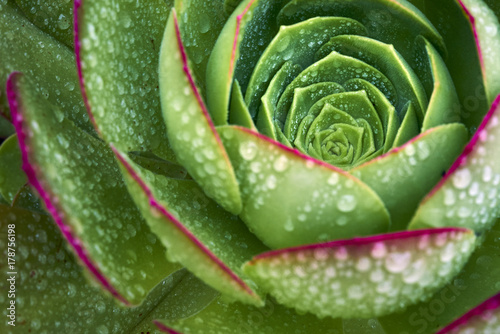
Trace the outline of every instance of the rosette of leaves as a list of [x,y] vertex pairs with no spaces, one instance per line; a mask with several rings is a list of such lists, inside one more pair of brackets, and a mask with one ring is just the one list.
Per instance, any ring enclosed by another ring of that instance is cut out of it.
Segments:
[[[0,55],[2,134],[14,133],[0,147],[0,217],[6,260],[15,253],[15,263],[2,261],[2,274],[16,276],[15,296],[2,295],[2,302],[15,301],[16,327],[6,324],[7,332],[59,332],[278,333],[423,333],[498,330],[499,255],[497,218],[499,209],[500,153],[495,142],[499,134],[500,53],[499,6],[496,1],[468,0],[417,1],[351,0],[152,1],[146,4],[136,1],[50,1],[1,0],[0,4],[1,46]],[[7,278],[1,280],[4,291],[12,288]],[[3,308],[7,320],[12,311]]]

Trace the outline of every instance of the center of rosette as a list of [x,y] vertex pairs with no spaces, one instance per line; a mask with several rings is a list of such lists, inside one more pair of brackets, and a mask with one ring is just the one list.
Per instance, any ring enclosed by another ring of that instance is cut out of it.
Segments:
[[[261,133],[314,158],[321,160],[345,170],[349,170],[387,152],[393,147],[401,145],[420,133],[428,104],[426,89],[414,69],[421,51],[416,51],[413,58],[406,60],[392,45],[371,37],[364,25],[357,20],[343,17],[315,17],[301,22],[281,27],[262,54],[253,71],[248,83],[242,83],[248,113]],[[419,45],[425,45],[425,37]],[[239,82],[235,85],[239,90]]]
[[289,112],[289,122],[300,122],[294,135],[294,146],[302,152],[341,168],[347,169],[351,166],[359,164],[371,158],[382,150],[384,141],[384,133],[382,123],[378,114],[364,90],[359,91],[339,93],[327,96],[314,103],[308,111],[307,115],[300,120],[290,119],[297,114]]

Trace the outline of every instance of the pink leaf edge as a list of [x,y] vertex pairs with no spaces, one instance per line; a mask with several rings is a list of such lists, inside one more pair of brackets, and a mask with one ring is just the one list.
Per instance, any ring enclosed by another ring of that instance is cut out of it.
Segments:
[[214,254],[189,230],[175,217],[156,199],[147,185],[133,169],[131,165],[126,160],[118,150],[111,144],[111,147],[116,157],[125,168],[129,174],[140,187],[148,198],[150,206],[158,211],[166,219],[170,222],[180,231],[187,236],[189,240],[217,265],[217,266],[250,295],[254,297],[259,298],[249,286],[221,260]]
[[444,233],[472,233],[471,230],[463,228],[440,228],[404,231],[382,234],[372,236],[332,241],[323,243],[319,243],[294,247],[269,251],[258,255],[253,258],[250,263],[258,260],[280,256],[280,255],[320,249],[325,249],[346,246],[360,246],[379,242],[383,242],[413,238],[430,235],[436,235]]
[[450,333],[454,330],[458,329],[462,326],[479,317],[489,312],[487,311],[492,311],[500,308],[500,293],[490,298],[481,304],[471,310],[447,326],[442,329],[435,334],[445,334]]
[[469,142],[465,147],[463,151],[459,157],[455,161],[440,181],[428,194],[423,200],[422,203],[426,202],[429,199],[436,193],[453,174],[458,168],[467,164],[468,160],[468,156],[473,153],[479,139],[484,137],[487,133],[486,128],[495,113],[500,113],[500,94],[494,101],[490,109],[484,118],[482,122]]
[[153,322],[158,328],[159,329],[163,332],[170,334],[183,334],[181,333],[176,331],[164,325],[164,324],[157,320],[154,320]]
[[36,167],[31,163],[29,158],[30,148],[27,142],[27,136],[23,124],[24,120],[19,102],[20,98],[15,83],[23,74],[19,72],[12,72],[8,78],[6,88],[8,101],[12,116],[13,122],[18,138],[22,159],[22,167],[27,176],[29,184],[36,190],[47,208],[64,237],[73,249],[77,256],[85,265],[101,285],[125,305],[131,305],[111,284],[92,261],[87,251],[83,246],[81,240],[74,236],[69,225],[65,223],[63,211],[59,209],[53,201],[49,191],[44,188],[37,176]]
[[479,37],[476,26],[476,22],[475,18],[467,7],[463,2],[462,0],[458,0],[459,5],[461,6],[471,24],[475,41],[476,43],[476,49],[477,49],[481,67],[484,72],[484,63],[481,45],[480,42]]
[[74,3],[73,27],[74,31],[74,50],[75,54],[77,71],[79,80],[80,88],[83,100],[89,117],[97,133],[100,135],[100,131],[98,127],[92,112],[90,104],[85,87],[85,80],[83,76],[81,53],[80,28],[79,23],[80,23],[79,16],[80,9],[82,6],[84,0],[75,0]]
[[215,128],[215,126],[201,95],[198,89],[193,76],[190,69],[188,61],[188,57],[183,43],[179,25],[178,22],[177,14],[174,7],[172,11],[176,33],[177,41],[183,65],[183,70],[194,94],[199,105],[202,111],[204,117],[211,131],[215,138],[218,145],[224,153],[225,160],[229,163],[229,158],[228,158],[221,140],[219,135]]
[[229,81],[232,81],[232,77],[233,71],[235,67],[237,48],[238,50],[238,39],[240,34],[241,28],[241,24],[244,17],[248,12],[252,6],[255,1],[256,0],[251,0],[247,5],[241,14],[237,16],[237,20],[236,24],[235,35],[233,42],[232,52],[230,61],[229,74],[228,72],[229,77]]

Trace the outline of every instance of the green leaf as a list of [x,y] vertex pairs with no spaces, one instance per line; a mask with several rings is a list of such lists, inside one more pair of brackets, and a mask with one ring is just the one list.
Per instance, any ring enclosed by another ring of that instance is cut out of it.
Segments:
[[398,147],[406,143],[420,133],[420,129],[421,127],[414,107],[412,103],[408,102],[404,108],[405,111],[402,113],[405,115],[398,130],[393,143],[393,147]]
[[230,110],[229,119],[229,123],[246,127],[253,130],[256,130],[254,122],[249,112],[243,96],[239,84],[237,80],[234,80],[231,96]]
[[406,228],[419,203],[441,178],[443,174],[452,164],[462,151],[467,139],[467,132],[462,124],[450,124],[433,128],[416,137],[403,146],[396,148],[384,155],[352,170],[351,173],[365,183],[379,195],[390,214],[392,222],[391,230],[402,230]]
[[460,113],[460,109],[458,97],[452,79],[444,62],[437,50],[433,47],[431,43],[422,38],[421,44],[429,60],[428,67],[432,76],[433,88],[428,107],[425,113],[421,131],[424,132],[430,128],[444,124],[458,122],[461,120]]
[[[179,282],[187,279],[190,275],[183,270],[175,273],[163,280],[151,292],[143,304],[135,308],[127,308],[116,303],[114,299],[103,293],[100,288],[86,278],[87,274],[76,257],[65,246],[65,241],[54,222],[46,215],[0,205],[0,232],[5,238],[0,247],[2,256],[0,277],[2,289],[7,297],[8,286],[10,275],[15,276],[15,298],[4,299],[6,309],[10,300],[15,301],[15,328],[7,325],[9,309],[4,312],[4,333],[129,333],[141,333],[133,329],[144,328],[153,332],[154,328],[150,316],[165,316],[173,313],[170,303],[175,298],[165,299]],[[14,270],[7,268],[7,238],[9,229],[14,230],[16,261]],[[187,311],[179,315],[190,315]],[[192,297],[189,293],[182,296]],[[14,271],[14,275],[7,273]],[[195,306],[190,310],[196,310]]]
[[267,245],[273,248],[278,248],[334,239],[347,238],[357,235],[366,235],[385,232],[389,224],[389,217],[383,204],[375,193],[362,182],[337,168],[303,155],[298,152],[245,128],[230,126],[218,128],[231,160],[235,168],[236,174],[242,190],[243,210],[240,216],[253,232]]
[[[1,109],[0,110],[0,141],[3,139],[8,137],[15,133],[14,127],[13,126],[11,122],[4,117],[3,117]],[[0,94],[0,98],[1,100],[1,96]]]
[[205,97],[206,87],[206,73],[207,65],[210,55],[220,33],[228,17],[228,13],[224,9],[224,0],[201,1],[195,0],[175,0],[175,6],[179,19],[179,27],[183,40],[187,56],[190,61],[190,67],[202,95]]
[[332,82],[319,82],[306,87],[295,89],[292,103],[289,111],[286,116],[286,122],[284,128],[284,133],[290,141],[294,142],[296,138],[299,124],[308,113],[312,106],[317,102],[324,97],[338,93],[343,92],[344,88],[339,84]]
[[448,57],[443,58],[455,85],[461,106],[462,121],[466,126],[469,131],[469,135],[472,136],[481,122],[487,111],[489,106],[486,96],[481,66],[479,59],[477,47],[471,25],[462,8],[457,0],[444,0],[440,1],[430,0],[411,0],[439,30],[448,51]]
[[500,196],[498,189],[500,182],[500,154],[497,139],[500,135],[500,95],[495,101],[484,120],[462,154],[454,163],[440,182],[427,196],[422,202],[411,222],[410,228],[415,229],[432,227],[455,226],[470,228],[477,232],[488,230],[500,214],[500,208],[499,204]]
[[255,115],[260,105],[261,99],[274,76],[285,63],[306,68],[314,62],[316,51],[334,36],[346,34],[363,34],[367,32],[362,25],[357,21],[344,18],[330,17],[317,17],[289,26],[282,26],[257,63],[249,82],[245,98],[250,111],[251,115]]
[[169,146],[165,126],[161,112],[158,76],[158,67],[160,44],[170,8],[163,0],[150,1],[147,6],[138,6],[131,2],[122,3],[119,7],[113,0],[94,1],[86,0],[77,0],[75,4],[77,9],[75,30],[77,63],[83,95],[88,109],[101,136],[107,143],[111,142],[124,151],[142,151],[151,152],[166,160],[175,161],[175,156]]
[[397,101],[394,105],[401,119],[403,119],[404,106],[411,100],[416,109],[416,113],[420,123],[421,122],[428,103],[425,91],[417,76],[408,63],[400,54],[393,45],[389,45],[373,39],[361,36],[338,36],[333,38],[318,51],[318,58],[323,58],[333,51],[335,51],[343,55],[358,59],[365,63],[374,67],[386,76],[394,86],[397,94]]
[[15,70],[25,73],[31,77],[43,99],[61,108],[63,112],[56,117],[69,119],[86,132],[94,134],[94,129],[89,120],[78,86],[78,78],[75,68],[75,58],[72,50],[45,33],[26,19],[19,9],[10,2],[0,4],[0,57],[0,112],[10,119],[7,99],[5,93],[5,85],[8,75]]
[[210,57],[207,68],[207,80],[210,84],[207,87],[207,102],[210,113],[213,120],[216,125],[227,124],[227,118],[235,68],[238,60],[245,53],[240,53],[240,45],[242,42],[247,23],[252,17],[259,0],[245,0],[235,9],[233,13],[228,19],[218,38]]
[[245,265],[244,271],[281,303],[302,312],[311,312],[319,317],[366,318],[384,315],[400,310],[413,303],[426,299],[458,273],[468,259],[474,248],[475,236],[472,231],[463,229],[431,229],[382,235],[279,250],[261,254]]
[[73,5],[72,1],[62,0],[55,0],[37,1],[35,2],[31,0],[15,0],[15,1],[26,17],[43,32],[53,37],[73,50],[74,39],[73,34]]
[[393,44],[408,62],[413,58],[413,47],[411,42],[419,35],[426,37],[444,54],[445,50],[443,41],[439,33],[429,20],[415,7],[410,3],[406,1],[376,0],[355,0],[351,1],[337,0],[291,0],[280,12],[277,19],[280,24],[289,24],[317,16],[331,16],[333,12],[335,16],[351,18],[362,23],[368,29],[368,36],[387,44]]
[[27,184],[20,188],[13,201],[11,206],[19,208],[28,210],[33,212],[37,212],[42,214],[49,215],[49,214],[45,209],[42,204],[40,198],[36,195],[34,190]]
[[239,189],[231,164],[196,85],[191,74],[177,23],[177,17],[173,9],[165,30],[160,57],[160,71],[161,97],[163,113],[168,132],[168,138],[180,162],[208,195],[230,212],[238,215],[242,207]]
[[259,132],[271,138],[276,140],[277,136],[276,129],[274,125],[276,120],[282,121],[284,119],[283,115],[276,114],[276,108],[280,97],[286,88],[301,71],[302,67],[291,62],[285,62],[270,81],[267,89],[261,99],[260,109],[257,115],[257,125]]
[[0,147],[0,195],[10,203],[12,203],[16,195],[25,184],[26,184],[27,180],[26,176],[21,168],[22,161],[21,160],[21,154],[17,140],[17,136],[13,135],[6,140]]
[[136,165],[124,154],[115,150],[129,190],[152,230],[166,247],[168,258],[172,261],[180,263],[211,286],[233,299],[259,306],[262,302],[255,284],[249,280],[241,271],[241,266],[253,256],[267,249],[246,228],[243,223],[205,196],[202,190],[194,181],[170,179],[161,175],[157,175]]
[[410,306],[406,311],[392,314],[378,319],[388,334],[400,334],[405,332],[419,334],[434,334],[438,330],[500,291],[500,285],[498,279],[500,275],[500,245],[498,241],[500,237],[500,221],[499,219],[492,229],[486,234],[483,242],[478,244],[476,249],[465,266],[455,278],[449,281],[427,301]]
[[343,86],[349,91],[357,91],[361,90],[365,91],[368,97],[376,110],[384,128],[384,148],[383,152],[385,153],[391,149],[398,131],[400,123],[399,118],[395,110],[394,106],[392,106],[390,102],[374,85],[363,79],[356,78],[348,81]]
[[280,97],[276,111],[276,115],[283,115],[280,121],[285,122],[286,116],[293,102],[294,93],[296,89],[323,82],[333,82],[341,85],[354,78],[365,78],[386,96],[393,106],[397,101],[397,95],[395,87],[385,75],[373,67],[357,59],[343,55],[334,51],[324,58],[320,60],[300,73],[287,87]]
[[313,315],[309,314],[298,314],[293,310],[282,306],[272,299],[268,299],[263,309],[237,303],[231,304],[227,304],[222,298],[218,298],[207,307],[199,313],[190,317],[183,319],[170,319],[163,317],[155,323],[164,333],[173,333],[194,334],[198,333],[217,334],[232,334],[237,333],[260,334],[290,333],[299,334],[319,333],[332,334],[343,334],[341,320],[337,319],[319,319]]
[[39,95],[36,91],[35,85],[24,76],[18,73],[11,76],[8,83],[9,102],[20,145],[24,166],[29,182],[36,190],[73,250],[89,272],[112,294],[125,304],[140,304],[150,290],[169,274],[179,268],[166,261],[164,248],[150,231],[130,197],[122,180],[120,172],[115,163],[113,154],[107,145],[84,132],[67,120],[61,120],[56,116],[60,111]]
[[500,28],[499,19],[487,5],[481,0],[461,0],[461,4],[470,20],[474,31],[483,73],[486,94],[488,103],[492,103],[500,92],[500,69],[497,62],[500,58]]
[[130,159],[140,166],[153,172],[153,173],[163,175],[170,178],[179,179],[191,179],[186,170],[181,166],[162,159],[150,153],[144,152],[130,152]]

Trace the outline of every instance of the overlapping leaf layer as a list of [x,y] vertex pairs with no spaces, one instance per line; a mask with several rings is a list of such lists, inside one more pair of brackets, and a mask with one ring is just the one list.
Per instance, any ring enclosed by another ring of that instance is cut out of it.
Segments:
[[[162,331],[170,333],[385,333],[418,332],[463,333],[498,329],[499,208],[500,152],[496,144],[500,129],[500,8],[494,0],[213,0],[138,1],[52,0],[48,1],[0,0],[0,137],[7,138],[0,148],[0,225],[2,233],[16,231],[18,324],[7,328],[8,333],[73,331],[106,333]],[[10,256],[13,246],[0,240],[1,250]],[[6,273],[6,260],[0,266]]]

